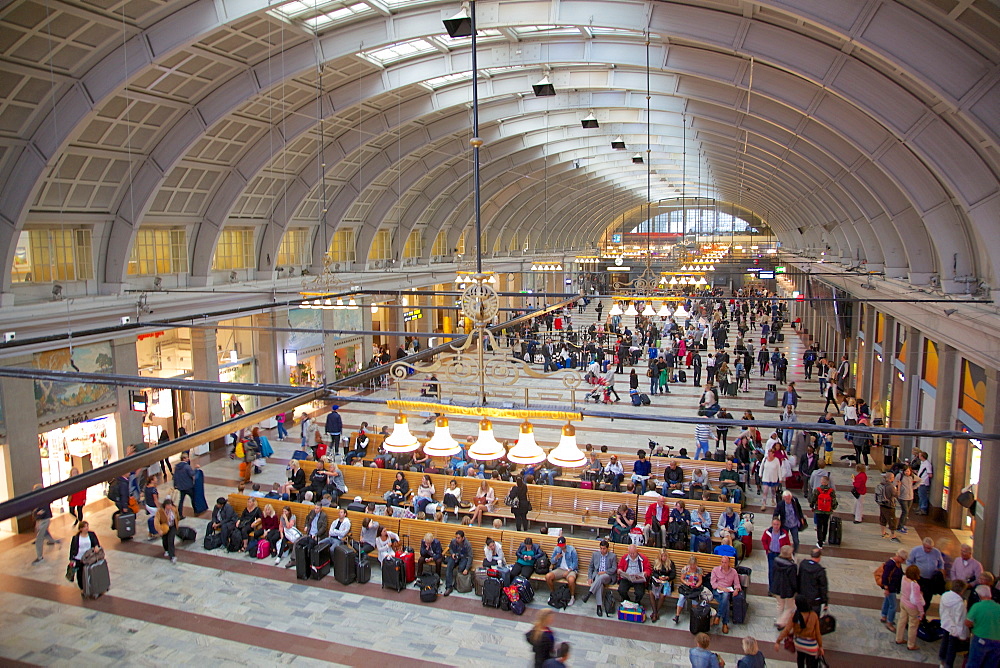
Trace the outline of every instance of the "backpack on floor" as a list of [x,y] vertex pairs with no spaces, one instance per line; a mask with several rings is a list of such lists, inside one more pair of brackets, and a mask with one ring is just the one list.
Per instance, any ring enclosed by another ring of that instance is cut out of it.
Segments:
[[257,559],[264,559],[271,556],[271,543],[266,539],[262,539],[258,541],[257,548],[255,555]]
[[548,605],[557,609],[558,610],[564,610],[568,608],[571,596],[568,584],[564,583],[559,583],[551,593],[548,601]]
[[241,551],[242,545],[242,534],[238,531],[233,530],[230,534],[227,541],[226,548],[228,552],[237,552]]
[[503,594],[508,603],[508,609],[517,615],[521,615],[525,612],[526,605],[524,601],[521,597],[521,588],[514,584],[503,589]]
[[420,601],[427,603],[431,603],[436,601],[438,597],[438,590],[440,583],[440,579],[436,572],[425,573],[418,577],[420,594]]

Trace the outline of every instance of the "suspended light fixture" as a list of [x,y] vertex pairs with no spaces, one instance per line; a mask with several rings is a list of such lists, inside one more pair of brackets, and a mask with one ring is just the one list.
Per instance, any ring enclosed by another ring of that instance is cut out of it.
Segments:
[[681,303],[675,312],[673,317],[682,318],[686,318],[690,317],[690,313],[688,313],[684,307],[683,303]]
[[642,316],[653,317],[656,315],[656,311],[653,308],[651,302],[648,302],[642,312]]
[[668,283],[670,285],[676,285],[678,284],[678,280],[676,276],[673,276]]
[[555,96],[556,92],[553,85],[550,81],[548,74],[545,74],[537,83],[532,86],[534,94],[537,97]]
[[472,35],[472,23],[467,4],[463,3],[462,9],[450,19],[444,19],[443,23],[450,38],[463,37],[468,37]]
[[624,312],[625,315],[634,316],[638,315],[640,313],[636,309],[633,303],[630,302],[627,309]]
[[303,300],[300,304],[299,308],[306,309],[310,309],[312,308],[308,301]]
[[669,318],[672,314],[672,313],[667,302],[665,301],[657,313],[658,317]]
[[347,308],[351,310],[357,310],[359,307],[357,303],[353,297],[349,299],[348,303]]
[[426,455],[433,457],[449,457],[460,452],[460,444],[450,435],[450,429],[447,417],[443,416],[436,417],[436,427],[433,435],[424,446],[423,450]]
[[379,306],[375,303],[371,303],[370,310],[373,315],[378,313]]
[[599,124],[593,111],[590,111],[588,116],[581,120],[582,127],[585,129],[595,129],[599,128]]
[[611,148],[617,150],[625,150],[626,146],[623,136],[619,135],[612,140],[611,144]]
[[632,163],[635,164],[644,164],[644,160],[641,154],[642,153],[637,153],[633,155],[632,159]]
[[410,432],[407,419],[402,413],[398,413],[395,418],[392,433],[383,441],[383,445],[386,450],[390,452],[411,452],[419,449],[419,443],[416,437]]
[[468,456],[473,459],[481,461],[490,461],[498,459],[504,456],[506,452],[502,444],[495,438],[492,424],[489,419],[484,418],[480,421],[479,428],[479,433],[477,438],[473,445],[468,449]]
[[342,310],[346,308],[342,298],[338,298],[334,307],[333,308],[337,310]]
[[609,316],[619,316],[623,314],[623,311],[620,306],[616,301],[609,311]]
[[545,460],[546,456],[544,451],[536,442],[531,423],[526,421],[520,425],[520,435],[518,441],[507,453],[507,458],[510,462],[524,465],[538,463]]
[[566,468],[574,468],[583,466],[586,462],[586,458],[583,452],[577,446],[575,428],[568,423],[562,427],[562,434],[558,445],[548,455],[547,460],[555,466]]

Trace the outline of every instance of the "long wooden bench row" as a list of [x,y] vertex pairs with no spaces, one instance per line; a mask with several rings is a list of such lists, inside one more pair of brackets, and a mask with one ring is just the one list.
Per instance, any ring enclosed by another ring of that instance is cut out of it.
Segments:
[[[416,551],[425,534],[430,533],[439,540],[445,550],[459,529],[463,530],[473,552],[473,567],[479,566],[483,559],[483,550],[487,537],[491,537],[502,545],[505,556],[510,564],[516,560],[515,553],[525,538],[529,537],[550,556],[556,545],[557,537],[542,534],[485,528],[471,527],[425,520],[402,519],[350,511],[347,516],[351,521],[351,537],[353,541],[359,541],[362,522],[369,517],[398,535]],[[722,561],[720,556],[712,554],[667,550],[679,574],[691,556],[695,556],[699,565],[706,575]],[[599,550],[599,540],[568,538],[568,542],[576,548],[579,561],[579,582],[586,582],[590,563],[593,553]],[[296,519],[296,525],[302,529],[305,525],[305,518],[313,507],[306,504],[268,499],[258,499],[262,507],[270,503],[279,515],[283,506],[289,506]],[[227,498],[238,515],[245,509],[249,497],[234,493]],[[659,549],[641,546],[638,550],[652,562],[656,559]],[[620,558],[626,550],[625,545],[612,545],[612,551]],[[325,512],[332,523],[337,518],[337,509],[327,508]]]
[[[608,519],[623,502],[629,505],[637,512],[640,521],[655,498],[615,492],[543,485],[529,485],[528,492],[533,511],[528,516],[530,520],[556,526],[608,529]],[[367,467],[341,466],[348,489],[347,498],[361,496],[363,501],[381,503],[384,493],[391,489],[397,471]],[[482,480],[477,478],[455,477],[437,474],[429,474],[435,489],[435,500],[440,501],[449,480],[455,480],[462,490],[462,501],[471,502]],[[497,502],[493,516],[508,518],[514,517],[502,502],[514,483],[490,480],[489,484],[494,490]],[[712,501],[686,501],[690,511],[704,504],[714,524],[728,506],[740,513],[740,505],[736,503]],[[419,485],[423,474],[405,471],[403,475],[414,492]],[[300,462],[302,467],[309,475],[316,466],[315,462]]]

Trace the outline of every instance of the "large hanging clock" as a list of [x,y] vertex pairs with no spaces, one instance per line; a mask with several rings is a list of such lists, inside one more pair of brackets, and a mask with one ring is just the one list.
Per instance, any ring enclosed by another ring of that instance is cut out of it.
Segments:
[[472,283],[464,291],[462,297],[462,311],[464,315],[477,322],[489,322],[499,313],[499,300],[497,292],[488,284]]

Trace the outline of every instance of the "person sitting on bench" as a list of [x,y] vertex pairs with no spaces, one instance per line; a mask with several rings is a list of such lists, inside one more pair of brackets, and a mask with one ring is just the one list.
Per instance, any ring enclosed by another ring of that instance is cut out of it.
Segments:
[[684,477],[684,473],[682,468],[678,466],[676,460],[671,460],[664,472],[664,483],[661,489],[662,496],[669,496],[672,490],[680,490],[682,486]]
[[[652,569],[649,560],[639,552],[636,544],[630,544],[626,553],[621,559],[618,566],[619,590],[622,600],[631,600],[636,603],[641,603],[645,594],[647,581],[651,577]],[[634,598],[629,598],[629,591],[634,589]]]
[[444,561],[443,550],[442,546],[439,540],[435,538],[433,533],[429,532],[424,535],[419,548],[419,553],[416,564],[416,570],[418,575],[423,573],[425,564],[429,562],[433,562],[438,578],[441,574],[441,568]]
[[345,453],[344,465],[352,465],[355,459],[359,459],[363,460],[366,455],[368,446],[370,442],[370,438],[366,432],[368,426],[367,422],[362,422],[359,432],[355,442],[355,448],[349,452]]
[[576,549],[572,546],[568,545],[565,536],[560,536],[557,541],[557,546],[553,551],[551,557],[552,569],[544,576],[551,592],[554,588],[557,580],[565,579],[568,584],[571,598],[569,603],[571,607],[575,602],[576,581],[578,574],[578,557]]

